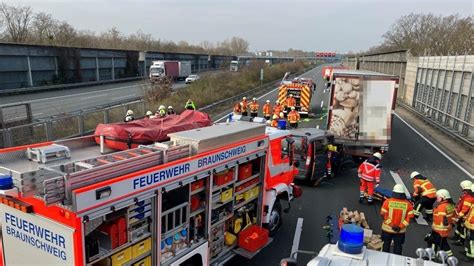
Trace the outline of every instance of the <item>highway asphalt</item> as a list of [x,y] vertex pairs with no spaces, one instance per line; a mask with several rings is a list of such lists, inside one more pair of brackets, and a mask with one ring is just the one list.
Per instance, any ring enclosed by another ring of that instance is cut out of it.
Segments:
[[[144,95],[144,89],[149,86],[149,82],[144,80],[134,81],[85,87],[63,90],[48,91],[35,93],[7,96],[0,97],[0,105],[7,105],[25,102],[30,102],[34,119],[49,117],[54,115],[63,114],[113,103],[123,102],[129,99],[140,97]],[[17,115],[14,109],[6,108],[3,114],[6,120],[16,117]],[[176,90],[186,87],[185,81],[180,81],[173,84],[173,89]]]
[[[319,188],[303,186],[304,192],[302,198],[297,199],[291,203],[291,211],[287,214],[283,214],[283,225],[271,244],[250,260],[240,257],[236,257],[227,263],[227,265],[278,265],[281,259],[289,256],[291,249],[296,222],[299,217],[304,219],[302,236],[300,242],[300,249],[318,252],[328,241],[326,234],[322,227],[326,224],[326,217],[331,214],[337,215],[343,207],[364,212],[371,228],[377,235],[381,233],[380,225],[382,221],[379,215],[381,203],[371,205],[358,203],[358,179],[355,166],[349,158],[343,171],[337,176],[325,182]],[[383,159],[383,168],[381,180],[381,187],[391,189],[395,183],[393,176],[398,174],[408,189],[412,191],[412,184],[408,175],[415,170],[429,177],[438,189],[445,188],[449,190],[455,202],[460,194],[459,183],[463,180],[470,178],[429,144],[421,138],[400,119],[395,116],[393,121],[392,138],[389,151]],[[299,127],[316,127],[325,128],[325,117],[321,118],[325,112],[329,98],[329,90],[325,91],[321,76],[320,67],[306,73],[302,76],[312,78],[317,84],[316,92],[312,99],[312,105],[315,109],[316,117],[301,123]],[[423,237],[431,230],[429,225],[420,225],[413,221],[407,231],[403,254],[408,256],[415,257],[415,250],[420,247],[426,247]],[[298,255],[298,265],[304,265],[312,258],[307,255]],[[267,99],[275,102],[278,93],[276,91],[261,99],[261,105]],[[450,245],[458,258],[463,257],[458,253],[461,248]],[[461,260],[459,265],[472,265]],[[285,203],[281,203],[285,209]]]

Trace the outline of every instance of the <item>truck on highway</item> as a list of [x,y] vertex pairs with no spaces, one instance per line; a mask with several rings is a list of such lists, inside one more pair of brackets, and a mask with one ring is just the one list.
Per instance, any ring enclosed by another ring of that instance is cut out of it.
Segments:
[[232,60],[230,63],[230,71],[233,72],[238,72],[239,70],[239,61],[237,60]]
[[[291,94],[296,101],[296,105],[295,107],[298,112],[303,116],[307,116],[311,111],[311,106],[312,90],[309,85],[305,83],[297,82],[292,82],[290,83],[285,83],[281,84],[278,90],[278,99],[281,104],[285,105],[287,99]],[[285,108],[284,113],[289,112]]]
[[331,92],[327,124],[327,128],[335,137],[335,143],[343,146],[345,154],[351,155],[358,160],[369,156],[375,152],[388,152],[389,144],[391,138],[392,120],[393,112],[395,108],[396,95],[398,86],[398,77],[370,71],[337,69],[333,69],[330,81]]
[[282,224],[281,201],[290,201],[301,195],[301,189],[292,183],[297,171],[293,162],[293,141],[289,131],[266,128],[264,123],[237,121],[170,134],[170,141],[139,146],[121,152],[98,147],[93,136],[35,144],[0,150],[0,181],[0,223],[3,235],[1,251],[3,265],[210,265],[225,262],[236,254],[250,258],[273,240],[268,236],[275,233]]
[[153,61],[150,67],[149,75],[150,81],[155,82],[160,80],[166,77],[170,78],[174,80],[183,80],[191,74],[191,61],[172,61],[160,60],[158,61]]

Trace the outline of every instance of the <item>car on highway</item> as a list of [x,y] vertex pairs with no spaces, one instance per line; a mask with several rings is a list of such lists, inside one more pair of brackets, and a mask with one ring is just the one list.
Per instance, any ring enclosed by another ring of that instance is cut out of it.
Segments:
[[200,79],[201,78],[197,75],[190,75],[185,79],[185,83],[188,84],[192,83]]

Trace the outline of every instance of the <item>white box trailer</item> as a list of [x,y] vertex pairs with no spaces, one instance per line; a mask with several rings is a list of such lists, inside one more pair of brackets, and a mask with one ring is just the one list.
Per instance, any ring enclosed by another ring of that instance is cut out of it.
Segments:
[[391,138],[392,120],[393,112],[395,108],[398,83],[398,77],[370,71],[337,69],[334,69],[331,78],[331,88],[330,107],[328,117],[328,130],[335,135],[337,143],[344,145],[345,153],[357,156],[367,157],[377,151],[388,152],[389,143]]
[[[295,172],[291,157],[292,143],[288,131],[277,131],[256,123],[238,121],[172,134],[173,141],[144,146],[124,151],[101,150],[92,136],[37,144],[0,150],[0,174],[12,176],[17,194],[12,197],[0,196],[0,222],[3,235],[2,249],[3,265],[179,265],[206,265],[224,262],[236,254],[247,254],[230,235],[238,236],[242,229],[251,224],[267,227],[275,231],[281,223],[281,208],[278,200],[292,200],[297,187],[292,183]],[[63,156],[40,162],[27,159],[27,148],[46,149],[54,144],[55,149],[63,148],[69,150],[71,156]],[[249,215],[251,222],[232,232],[229,228],[235,228],[235,221],[242,215]]]

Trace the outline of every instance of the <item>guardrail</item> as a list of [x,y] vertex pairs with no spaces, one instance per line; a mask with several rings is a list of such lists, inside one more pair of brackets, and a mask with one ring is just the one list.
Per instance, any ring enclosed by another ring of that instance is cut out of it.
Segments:
[[[472,139],[467,138],[467,135],[461,132],[455,131],[446,127],[446,126],[436,122],[426,115],[417,110],[412,107],[401,101],[397,100],[397,105],[398,105],[403,108],[414,114],[425,122],[436,128],[442,132],[450,136],[456,140],[468,146],[471,150],[474,149],[474,140]],[[474,125],[471,124],[467,124],[468,127],[474,127]]]

